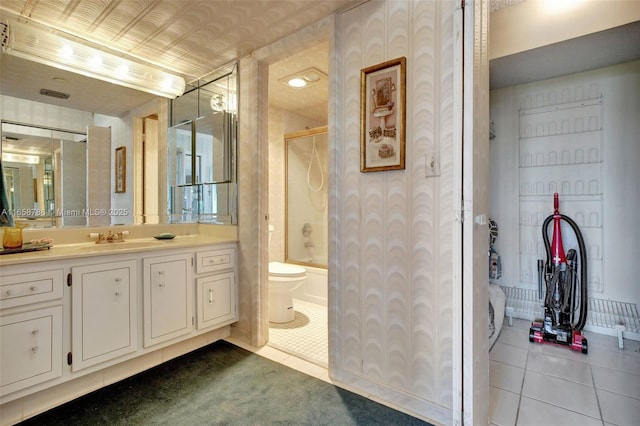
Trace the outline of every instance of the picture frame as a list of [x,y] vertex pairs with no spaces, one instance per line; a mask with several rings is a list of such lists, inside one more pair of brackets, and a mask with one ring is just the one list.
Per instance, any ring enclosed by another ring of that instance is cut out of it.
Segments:
[[115,149],[115,193],[122,193],[126,192],[126,146],[122,146]]
[[372,172],[405,169],[406,85],[406,57],[401,57],[368,67],[361,70],[361,172]]

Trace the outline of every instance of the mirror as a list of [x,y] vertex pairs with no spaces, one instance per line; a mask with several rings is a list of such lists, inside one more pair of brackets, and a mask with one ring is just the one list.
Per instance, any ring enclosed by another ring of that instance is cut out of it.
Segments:
[[15,222],[27,224],[31,227],[76,226],[87,226],[87,163],[87,134],[78,132],[26,125],[14,122],[2,121],[1,129],[2,141],[0,148],[6,193],[6,206],[1,207],[12,213]]
[[174,222],[234,223],[235,190],[234,175],[234,162],[237,122],[235,114],[223,111],[212,113],[206,116],[170,128],[168,134],[168,183],[170,190],[170,216]]
[[237,104],[236,98],[237,88],[237,67],[234,63],[230,69],[219,70],[224,74],[211,76],[213,80],[199,83],[197,87],[172,101],[172,121],[174,125],[168,129],[168,177],[170,221],[175,222],[194,222],[224,224],[237,224],[236,203],[236,193],[237,189],[236,174]]

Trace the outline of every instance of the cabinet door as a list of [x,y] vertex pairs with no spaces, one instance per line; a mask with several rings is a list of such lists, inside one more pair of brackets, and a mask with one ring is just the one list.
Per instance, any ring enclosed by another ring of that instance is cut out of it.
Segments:
[[62,372],[62,306],[48,308],[2,317],[0,323],[0,395],[5,395],[24,388],[61,376]]
[[144,271],[144,345],[146,347],[192,332],[193,320],[193,293],[190,275],[191,254],[166,256],[143,259]]
[[136,260],[106,263],[72,268],[73,283],[72,288],[72,345],[73,355],[72,370],[76,371],[117,357],[137,350],[137,323]]
[[219,326],[231,323],[236,320],[235,274],[230,272],[197,279],[198,321],[197,328],[200,329],[213,326]]

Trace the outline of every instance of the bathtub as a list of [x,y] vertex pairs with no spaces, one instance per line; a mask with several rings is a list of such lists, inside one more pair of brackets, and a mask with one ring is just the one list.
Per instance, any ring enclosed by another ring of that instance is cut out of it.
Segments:
[[307,266],[304,266],[307,272],[307,278],[304,284],[302,285],[292,293],[293,298],[327,307],[328,305],[328,278],[327,269]]

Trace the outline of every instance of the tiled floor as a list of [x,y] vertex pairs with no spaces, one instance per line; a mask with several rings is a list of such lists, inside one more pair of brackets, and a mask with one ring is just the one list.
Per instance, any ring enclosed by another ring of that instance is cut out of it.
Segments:
[[[594,333],[584,332],[589,341],[589,355],[584,355],[562,346],[529,343],[528,336],[530,321],[514,320],[513,326],[504,325],[499,337],[490,353],[490,421],[492,425],[509,426],[568,426],[572,425],[587,426],[593,425],[608,426],[638,426],[640,417],[640,342],[625,340],[625,348],[621,351],[617,346],[617,338]],[[290,329],[280,326],[270,328],[270,344],[259,349],[244,347],[263,356],[307,374],[329,382],[326,366],[326,342],[322,355],[313,348],[306,354],[304,348],[317,346],[319,338],[327,339],[326,323],[327,308],[296,301],[297,316]],[[229,339],[233,343],[243,347],[244,343]],[[323,331],[313,325],[324,325]],[[313,321],[317,314],[323,319]]]
[[500,335],[490,353],[490,422],[494,425],[514,426],[533,425],[537,426],[598,425],[640,425],[640,342],[625,340],[625,348],[621,351],[617,346],[617,338],[594,333],[584,332],[589,342],[589,355],[584,355],[562,346],[529,343],[528,337],[530,322],[522,320],[514,320],[513,326],[504,325]]
[[325,368],[328,368],[328,341],[327,308],[322,306],[300,300],[294,299],[295,318],[292,322],[280,324],[270,323],[268,345],[285,352],[311,362]]

